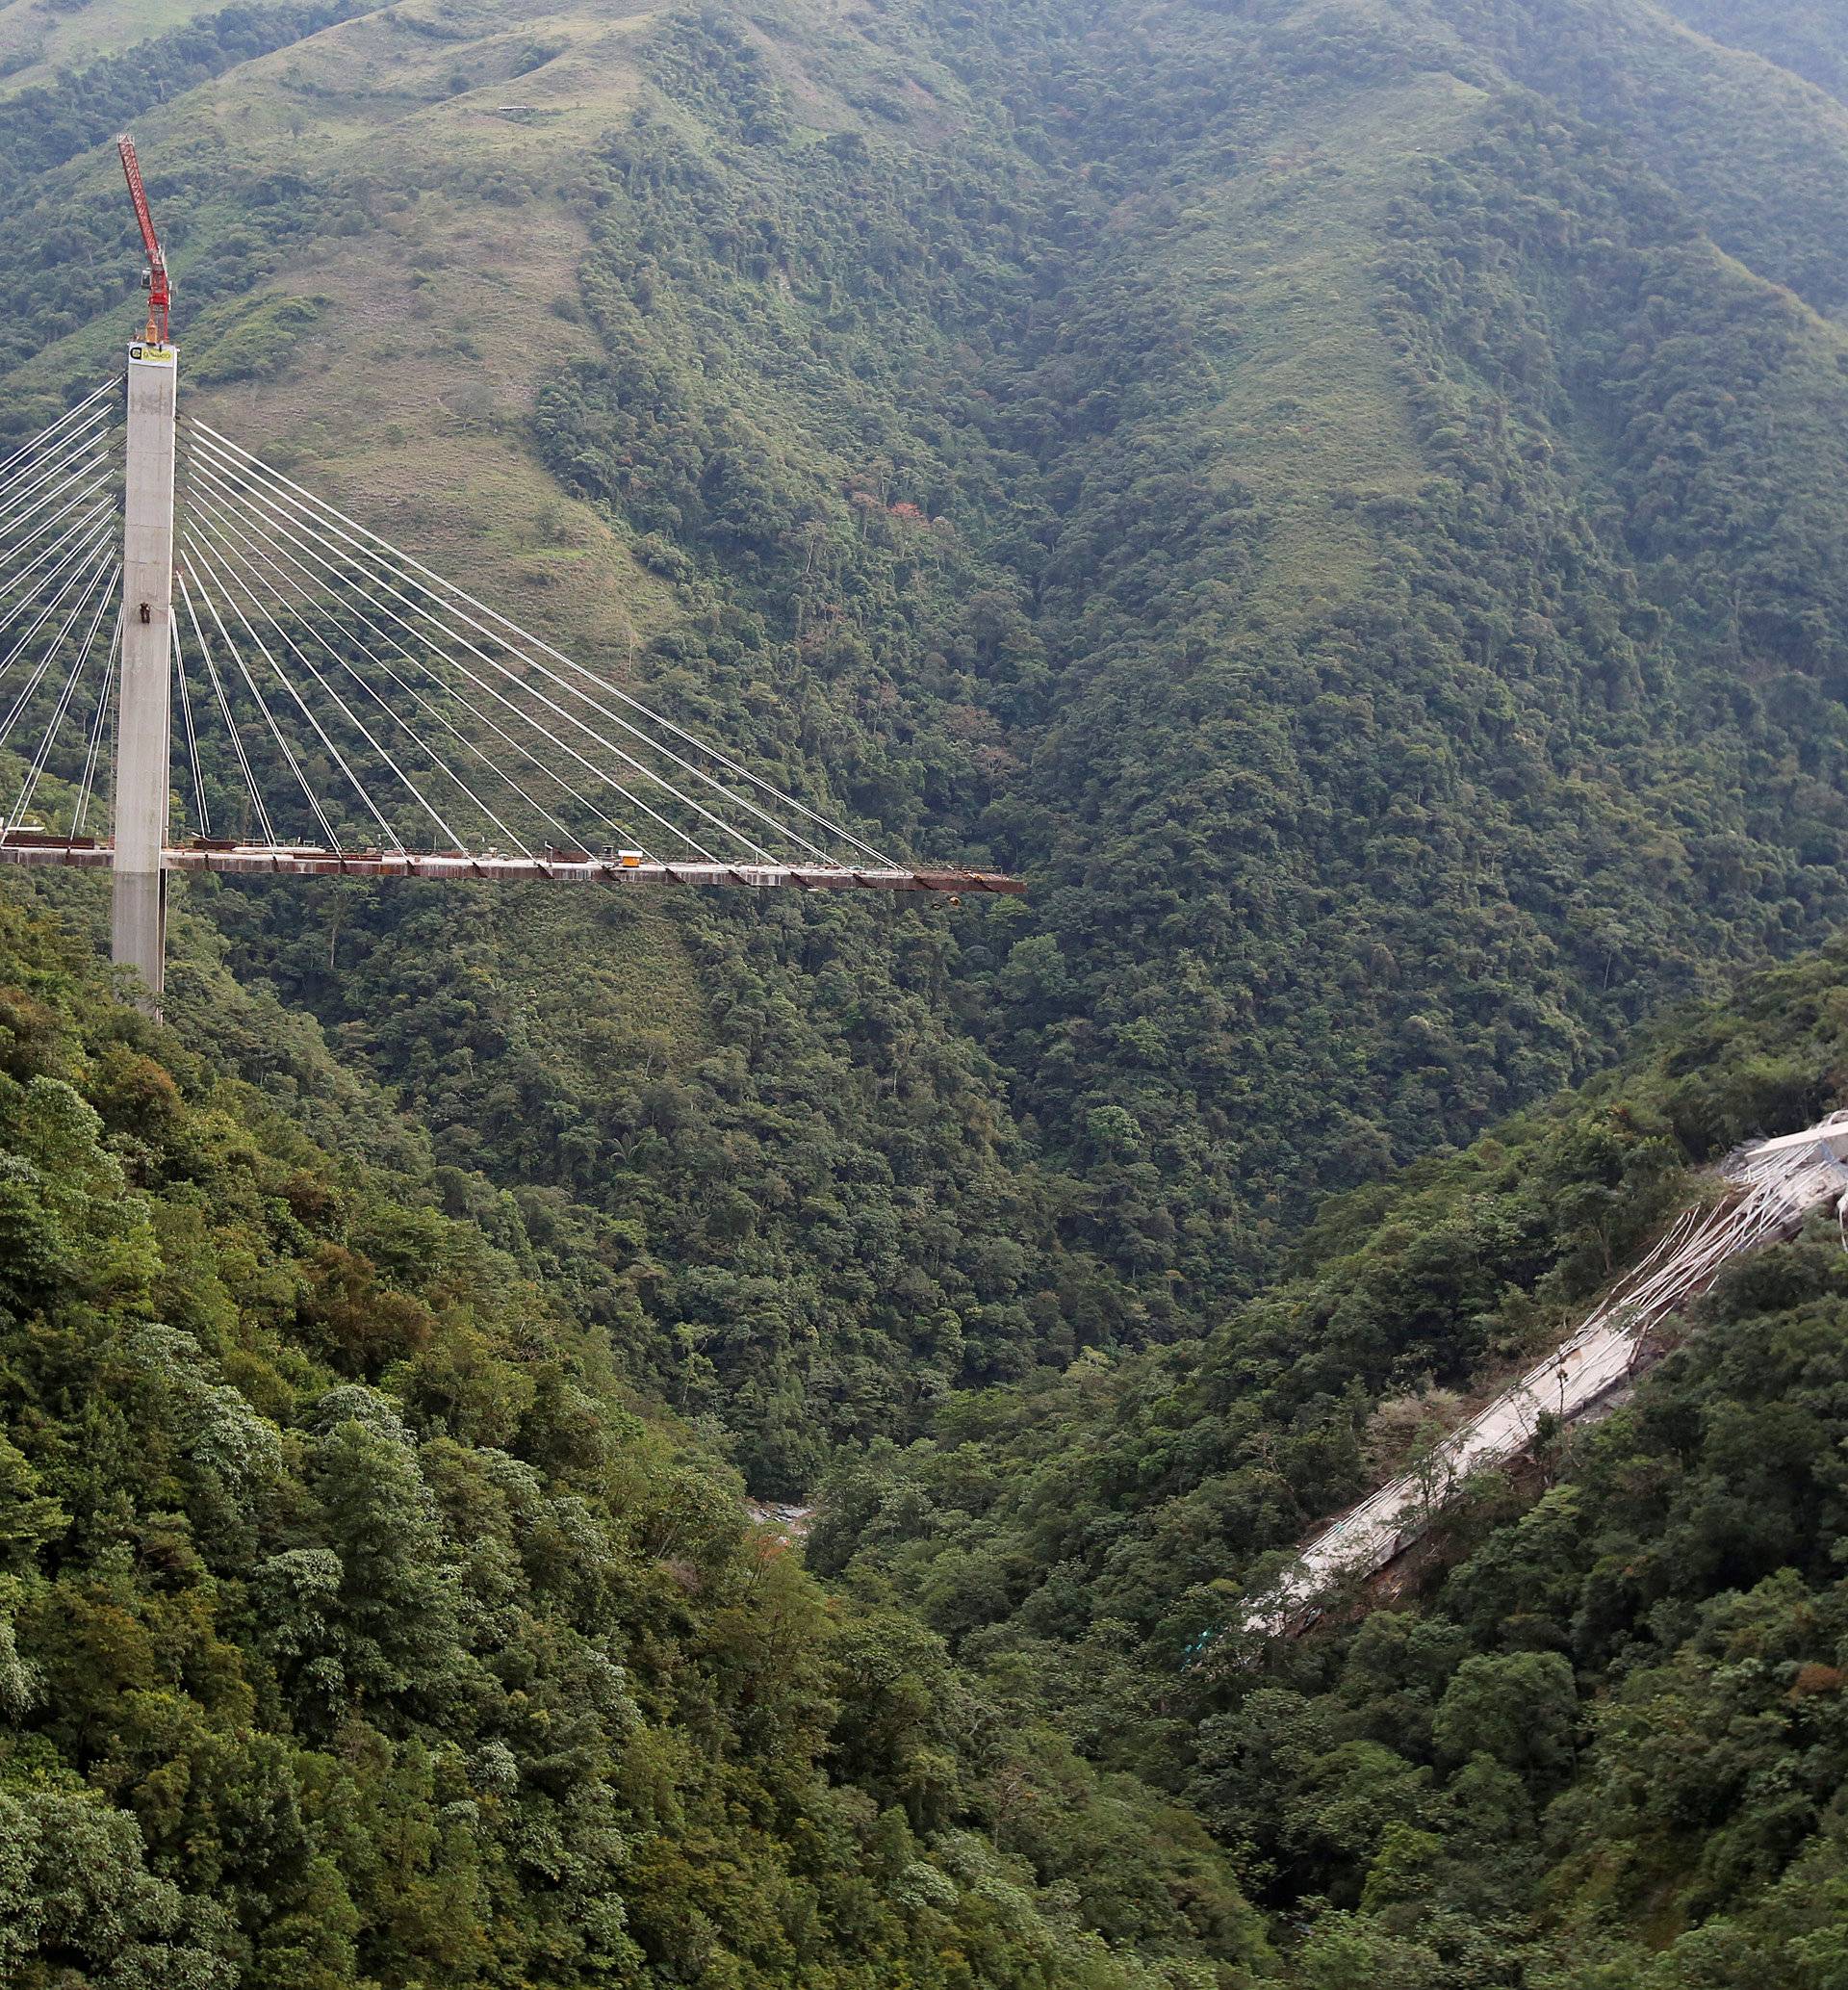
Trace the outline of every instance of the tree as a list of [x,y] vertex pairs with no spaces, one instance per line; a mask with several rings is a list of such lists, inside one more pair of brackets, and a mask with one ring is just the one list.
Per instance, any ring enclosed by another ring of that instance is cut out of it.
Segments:
[[1570,1663],[1559,1654],[1541,1651],[1468,1657],[1458,1667],[1436,1709],[1431,1736],[1440,1760],[1458,1767],[1476,1754],[1485,1755],[1544,1791],[1566,1779],[1573,1764],[1578,1717],[1576,1684]]

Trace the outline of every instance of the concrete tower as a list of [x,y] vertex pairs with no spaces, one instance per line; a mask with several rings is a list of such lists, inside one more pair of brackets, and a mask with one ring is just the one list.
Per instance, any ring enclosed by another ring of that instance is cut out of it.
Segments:
[[131,347],[128,366],[122,619],[114,813],[113,958],[139,970],[156,1013],[164,988],[167,882],[163,860],[169,812],[172,579],[177,348],[148,343]]

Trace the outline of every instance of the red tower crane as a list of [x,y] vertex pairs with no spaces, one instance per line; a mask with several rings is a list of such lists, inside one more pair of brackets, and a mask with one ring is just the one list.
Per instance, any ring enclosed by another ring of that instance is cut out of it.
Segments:
[[133,140],[124,134],[117,141],[119,154],[148,259],[148,268],[142,281],[149,294],[149,310],[145,336],[148,343],[164,347],[168,342],[170,291],[165,257],[154,225]]

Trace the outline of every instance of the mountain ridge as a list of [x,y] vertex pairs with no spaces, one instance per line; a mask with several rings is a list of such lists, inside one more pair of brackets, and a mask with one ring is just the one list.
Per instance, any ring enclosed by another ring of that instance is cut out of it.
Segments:
[[[0,1929],[52,1990],[69,1939],[44,1848],[61,1829],[133,1907],[131,1946],[69,1963],[96,1982],[488,1984],[1303,1990],[1839,1990],[1842,1880],[1841,1256],[1820,1228],[1743,1268],[1618,1416],[1472,1493],[1399,1606],[1278,1649],[1221,1639],[1316,1517],[1419,1453],[1483,1370],[1518,1361],[1630,1261],[1699,1166],[1735,1139],[1806,1124],[1842,1098],[1848,428],[1848,154],[1834,12],[1754,0],[1185,0],[1152,9],[1102,0],[768,0],[637,11],[619,0],[404,0],[390,9],[171,8],[142,44],[97,0],[94,68],[0,87],[0,136],[46,127],[0,176],[0,213],[31,279],[0,297],[6,432],[33,428],[133,330],[135,246],[110,164],[80,142],[129,105],[176,258],[190,405],[809,801],[905,850],[1027,870],[1028,903],[943,908],[213,883],[185,894],[168,1035],[112,1006],[93,965],[101,898],[79,879],[25,886],[87,941],[7,915],[0,1117],[21,1241],[4,1363],[0,1688],[21,1707],[0,1770],[32,1867],[0,1874]],[[98,1300],[55,1231],[91,1221],[112,1168],[146,1176],[151,1242],[94,1233],[147,1279]],[[738,1511],[820,1491],[805,1573]],[[270,1488],[238,1509],[206,1426]],[[40,32],[0,6],[0,61]]]
[[[880,1324],[825,1271],[823,1305],[895,1368],[936,1341],[946,1386],[1012,1372],[1036,1336],[1107,1346],[1194,1333],[1266,1273],[1320,1198],[1585,1072],[1652,1006],[1824,928],[1837,820],[1831,477],[1848,423],[1835,327],[1712,259],[1698,212],[1636,162],[1708,87],[1711,49],[1631,8],[1649,89],[1599,99],[1618,121],[1596,131],[1496,67],[1534,39],[1530,8],[1168,10],[1134,31],[1113,12],[1021,5],[982,29],[922,3],[826,28],[803,6],[636,23],[627,10],[355,20],[183,97],[148,142],[200,316],[205,406],[440,562],[470,556],[496,596],[704,725],[751,741],[775,780],[944,855],[1028,866],[1038,887],[1023,923],[990,912],[917,954],[917,1065],[1004,1076],[1009,1107],[934,1178],[952,1202],[998,1140],[1023,1257]],[[521,993],[517,947],[470,971],[506,1006],[498,1068],[443,1087],[451,1138],[467,1144],[504,1081],[593,1148],[634,1139],[654,1051],[618,1029],[594,1078]],[[395,997],[397,905],[307,895],[309,932],[219,894],[246,971],[270,975],[363,1046]],[[764,1490],[794,1493],[818,1455],[789,1435],[795,1401],[859,1436],[917,1413],[825,1377],[797,1327],[747,1364]],[[1837,209],[1812,200],[1758,226],[1780,176],[1715,153],[1719,233],[1804,268],[1830,262]],[[647,1011],[646,962],[690,958],[656,919],[585,958],[622,1014]],[[766,1156],[755,1255],[792,1322],[815,1317]],[[246,228],[219,249],[229,159],[275,193],[289,261]],[[749,940],[798,1031],[814,989],[772,919]],[[344,106],[317,192],[291,168],[287,116]],[[1616,45],[1574,27],[1548,58],[1582,106]],[[566,121],[518,126],[483,108],[531,44],[522,88]],[[1773,126],[1835,170],[1836,141],[1790,122],[1788,91]],[[863,918],[827,945],[857,973],[876,943]],[[409,50],[389,93],[353,94],[367,64]],[[828,1029],[863,1055],[865,1006],[845,999]],[[603,118],[618,120],[567,172],[553,156]],[[542,1156],[508,1175],[582,1199]],[[414,1067],[380,1041],[372,1070],[401,1085]],[[711,1325],[672,1301],[661,1341]],[[218,103],[167,164],[167,129]],[[729,954],[745,929],[718,920],[699,945]]]

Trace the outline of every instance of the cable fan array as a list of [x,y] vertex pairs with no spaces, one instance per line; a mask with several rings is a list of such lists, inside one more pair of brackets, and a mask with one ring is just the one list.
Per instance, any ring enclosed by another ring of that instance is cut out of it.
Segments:
[[120,377],[108,381],[0,461],[0,793],[7,793],[0,846],[45,836],[37,809],[61,818],[63,840],[84,840],[97,786],[119,638],[118,442],[122,421]]
[[174,634],[176,708],[199,835],[291,848],[512,854],[531,859],[630,856],[653,865],[891,866],[890,859],[718,748],[522,628],[198,420],[181,423],[181,498],[175,552]]
[[[200,421],[179,424],[170,629],[174,723],[183,754],[180,839],[167,839],[166,868],[495,877],[598,878],[1019,893],[1021,882],[992,873],[907,867],[716,745],[523,628]],[[122,641],[120,512],[123,380],[117,375],[0,461],[0,862],[113,865],[100,793]]]

